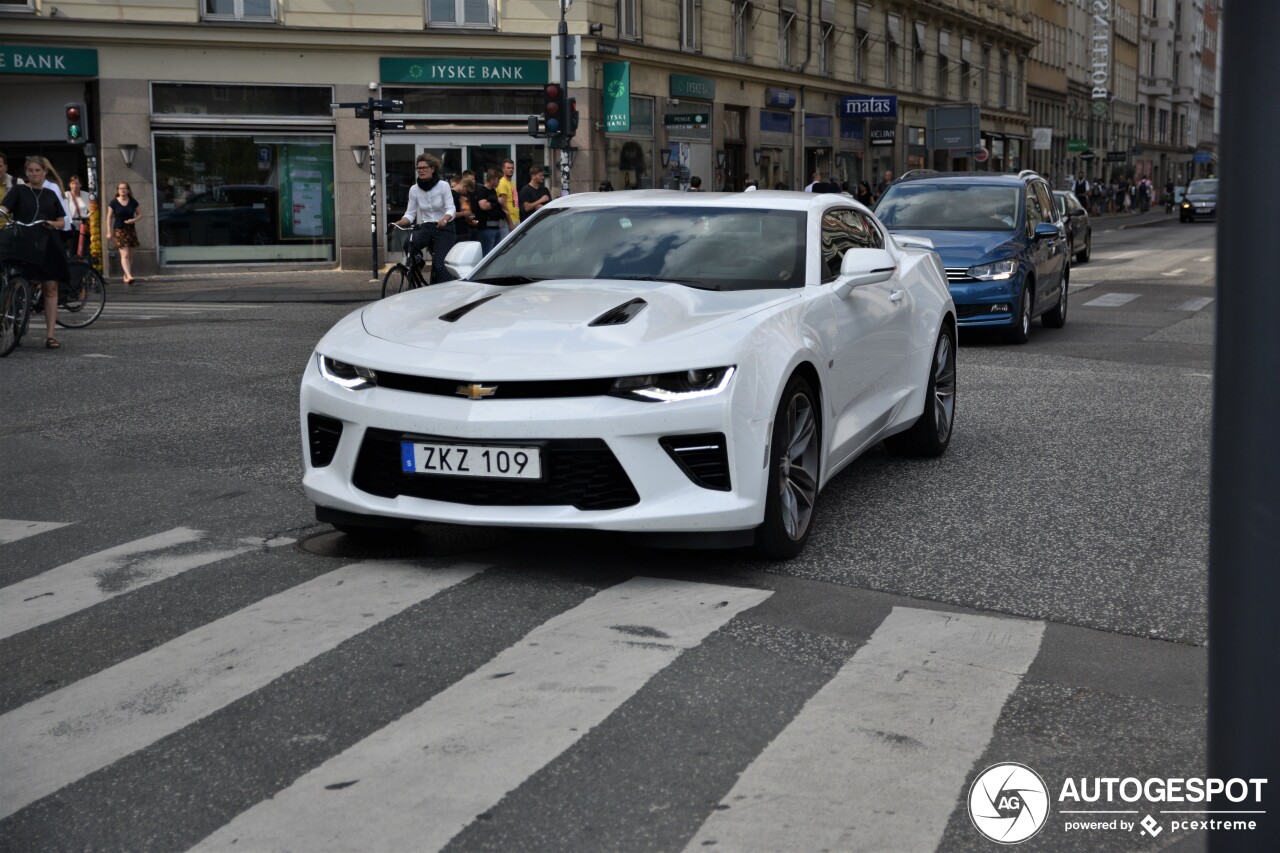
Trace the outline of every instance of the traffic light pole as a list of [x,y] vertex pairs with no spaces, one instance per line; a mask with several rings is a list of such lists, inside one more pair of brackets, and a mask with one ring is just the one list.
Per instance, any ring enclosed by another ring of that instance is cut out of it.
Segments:
[[403,120],[378,118],[376,112],[402,112],[404,104],[402,100],[375,99],[371,97],[364,102],[330,103],[331,109],[350,108],[357,110],[357,118],[362,110],[366,111],[369,123],[367,160],[369,165],[370,196],[371,274],[371,281],[378,281],[378,249],[376,187],[376,138],[382,130],[391,129],[398,130],[404,127]]
[[[570,63],[568,55],[570,46],[566,18],[567,7],[571,0],[560,0],[560,17],[558,28],[560,63],[560,82],[564,93],[562,101],[567,108],[569,104],[568,92]],[[565,131],[562,135],[563,142],[560,151],[560,171],[561,195],[568,195],[570,184],[570,123],[573,119],[568,108],[560,118]]]

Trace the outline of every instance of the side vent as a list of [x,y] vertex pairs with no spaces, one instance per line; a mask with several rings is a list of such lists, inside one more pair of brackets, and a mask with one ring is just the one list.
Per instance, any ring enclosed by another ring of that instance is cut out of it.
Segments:
[[308,413],[308,435],[311,465],[317,468],[324,467],[330,464],[334,457],[342,434],[343,426],[341,421],[314,413]]
[[731,485],[726,439],[723,432],[691,435],[667,436],[660,439],[659,443],[692,482],[703,488],[720,491],[730,491]]
[[590,327],[620,325],[627,323],[640,313],[648,305],[643,299],[637,298],[612,309],[599,316],[589,324]]
[[503,295],[499,293],[469,303],[440,316],[440,319],[450,323],[455,322],[476,308],[491,300]]

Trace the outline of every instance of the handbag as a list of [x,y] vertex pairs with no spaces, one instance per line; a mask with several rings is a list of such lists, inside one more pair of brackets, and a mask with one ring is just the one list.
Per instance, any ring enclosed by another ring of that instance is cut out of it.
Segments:
[[38,265],[43,264],[50,231],[34,218],[31,223],[23,224],[16,219],[0,231],[0,261],[25,264]]

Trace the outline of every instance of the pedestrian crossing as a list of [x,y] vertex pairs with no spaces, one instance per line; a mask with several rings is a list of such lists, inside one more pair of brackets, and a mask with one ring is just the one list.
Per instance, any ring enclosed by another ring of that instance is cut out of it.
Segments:
[[216,315],[224,317],[231,317],[247,311],[258,311],[274,307],[273,303],[236,304],[197,302],[129,302],[109,301],[99,322],[179,319],[199,315]]
[[[694,772],[680,784],[708,787],[678,806],[693,815],[666,832],[677,844],[622,844],[624,848],[745,851],[814,850],[938,850],[1007,704],[1041,651],[1045,623],[895,605],[831,666],[753,686],[757,707],[739,700],[726,718],[714,678],[698,678],[671,709],[669,680],[701,671],[733,672],[743,666],[738,639],[776,592],[743,584],[644,577],[553,585],[478,562],[365,560],[335,566],[58,688],[0,714],[0,847],[11,849],[375,850],[564,849],[547,839],[511,837],[472,846],[495,816],[585,758],[608,765],[597,732],[636,729],[655,741],[635,746],[659,756],[692,733],[704,762],[755,715],[782,715],[727,782]],[[177,526],[91,553],[0,588],[0,660],[22,635],[128,595],[147,597],[163,585],[184,584],[192,569],[248,555],[270,566],[290,539],[224,536]],[[382,707],[378,679],[364,677],[373,660],[419,667],[411,699]],[[7,549],[75,529],[66,520],[0,520],[0,565]],[[681,719],[679,737],[662,725]]]
[[[1079,308],[1119,308],[1132,304],[1139,308],[1146,308],[1155,298],[1157,310],[1166,310],[1183,313],[1194,314],[1199,312],[1215,302],[1215,297],[1196,297],[1179,301],[1173,304],[1163,295],[1156,295],[1126,292],[1112,291],[1080,303]],[[1079,283],[1073,282],[1071,287],[1072,294],[1095,287],[1097,283]]]

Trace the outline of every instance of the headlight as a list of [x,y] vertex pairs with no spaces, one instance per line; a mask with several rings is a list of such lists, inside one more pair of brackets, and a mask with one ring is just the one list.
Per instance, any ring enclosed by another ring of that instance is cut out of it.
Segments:
[[348,364],[317,353],[319,370],[322,376],[330,381],[350,390],[358,390],[376,386],[376,373],[370,369]]
[[732,366],[715,368],[699,369],[658,374],[652,374],[624,377],[615,380],[609,395],[648,402],[666,402],[707,397],[721,392],[727,387],[736,369]]
[[1189,209],[1192,207],[1191,206],[1190,202],[1183,201],[1182,206],[1185,209]]
[[969,268],[968,275],[973,278],[980,280],[1003,280],[1011,278],[1015,272],[1017,267],[1016,261],[1010,258],[992,263],[980,265]]

